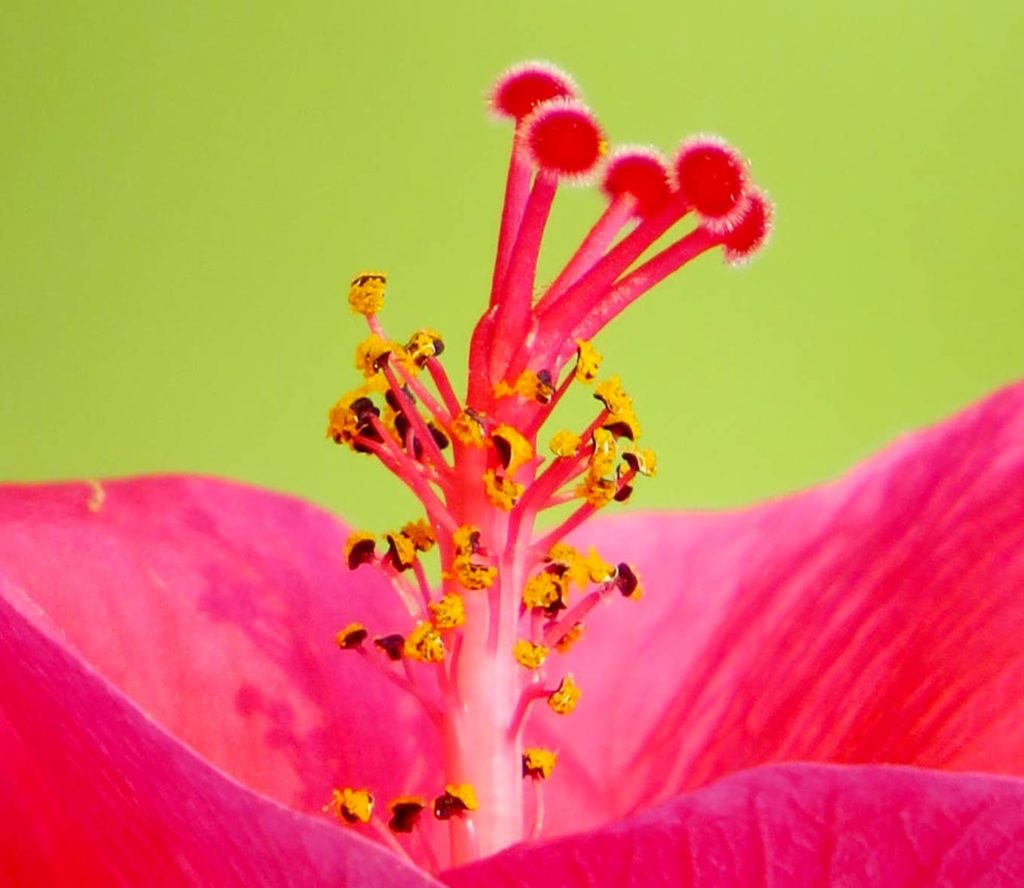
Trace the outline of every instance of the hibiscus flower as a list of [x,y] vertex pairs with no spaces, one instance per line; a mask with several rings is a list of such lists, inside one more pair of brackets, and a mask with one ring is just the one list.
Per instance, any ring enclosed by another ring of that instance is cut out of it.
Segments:
[[[13,884],[170,884],[497,885],[1020,884],[1024,868],[1024,384],[1010,387],[944,424],[908,437],[833,485],[733,514],[645,514],[589,520],[595,512],[616,509],[657,465],[618,376],[604,377],[591,337],[648,289],[698,255],[721,248],[728,263],[746,261],[767,239],[773,209],[734,149],[714,137],[687,139],[670,159],[651,149],[612,150],[566,74],[534,62],[504,74],[491,95],[492,110],[515,123],[491,299],[471,341],[469,395],[460,401],[442,368],[443,337],[430,328],[393,341],[380,321],[388,277],[372,270],[353,278],[348,300],[370,328],[355,354],[362,381],[329,411],[328,437],[400,476],[420,499],[425,513],[382,535],[351,529],[309,503],[223,481],[183,476],[0,488],[0,875]],[[537,293],[536,258],[558,186],[598,176],[609,205],[558,277]],[[583,392],[595,399],[595,420],[578,432],[556,425],[558,403]],[[655,243],[680,223],[690,230],[655,253]],[[441,580],[429,581],[434,550]]]

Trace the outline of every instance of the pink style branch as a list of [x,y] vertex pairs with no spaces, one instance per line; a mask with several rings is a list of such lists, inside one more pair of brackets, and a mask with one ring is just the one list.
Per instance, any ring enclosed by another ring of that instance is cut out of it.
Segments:
[[[380,320],[388,277],[370,270],[352,279],[348,300],[370,329],[354,356],[360,382],[329,411],[328,438],[400,477],[424,511],[384,534],[352,529],[309,503],[230,482],[190,476],[0,486],[0,883],[42,885],[607,886],[745,886],[762,883],[912,886],[1024,884],[1024,382],[1010,386],[938,426],[909,435],[833,484],[734,513],[627,513],[620,506],[657,467],[620,378],[603,374],[594,336],[640,295],[699,255],[719,249],[729,265],[748,260],[766,241],[773,209],[735,150],[714,137],[689,138],[668,158],[649,148],[612,148],[569,77],[545,63],[511,69],[492,90],[491,110],[515,125],[489,301],[470,341],[468,394],[458,397],[442,364],[444,337],[429,328],[392,340]],[[549,285],[535,279],[542,239],[559,186],[595,183],[608,199],[605,210]],[[563,399],[582,397],[594,412],[583,429],[557,421]]]

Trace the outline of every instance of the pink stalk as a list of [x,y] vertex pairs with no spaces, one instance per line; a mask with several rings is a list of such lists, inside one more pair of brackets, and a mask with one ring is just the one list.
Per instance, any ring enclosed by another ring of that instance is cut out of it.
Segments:
[[577,338],[588,339],[597,334],[609,321],[620,313],[641,295],[696,257],[722,243],[723,235],[714,233],[703,227],[699,227],[657,254],[623,279],[585,315],[573,331],[572,342]]
[[447,427],[460,410],[460,405],[451,383],[443,366],[436,358],[427,359],[426,366],[442,399],[448,416],[438,413],[434,414],[442,424]]
[[564,377],[556,389],[550,401],[539,410],[537,410],[534,417],[527,426],[525,433],[528,438],[534,438],[547,419],[557,406],[574,380],[574,373],[569,371]]
[[430,487],[424,477],[421,465],[413,460],[398,446],[378,417],[370,417],[370,423],[382,440],[378,442],[366,442],[366,444],[395,475],[411,487],[427,511],[432,522],[441,525],[450,533],[455,531],[458,525],[444,504]]
[[545,627],[543,638],[543,643],[548,646],[552,646],[560,640],[571,628],[582,620],[602,601],[610,594],[615,587],[614,582],[605,582],[597,589],[589,593],[579,602],[563,614],[561,618]]
[[513,371],[526,364],[528,360],[543,356],[537,366],[543,366],[544,359],[558,352],[567,335],[604,295],[608,287],[636,261],[659,237],[688,212],[689,206],[677,195],[661,210],[643,221],[613,247],[588,271],[550,303],[538,317],[541,332],[538,340],[529,350],[521,349],[510,364]]
[[[393,369],[397,370],[404,384],[408,385],[413,394],[421,401],[430,413],[432,418],[446,431],[451,419],[450,413],[431,393],[416,376],[411,373],[401,362],[395,362]],[[436,359],[429,359],[425,365],[436,364]]]
[[405,579],[389,562],[382,559],[374,559],[374,563],[388,578],[396,595],[402,602],[410,616],[414,619],[423,619],[427,612],[424,606],[419,605],[411,588]]
[[510,158],[506,182],[495,263],[492,278],[490,306],[496,305],[504,288],[504,283],[513,249],[519,231],[530,190],[532,167],[528,157],[520,146],[521,136],[517,127]]
[[424,602],[425,607],[431,603],[432,594],[429,582],[422,564],[418,556],[413,563],[412,568],[416,577],[420,592]]
[[[532,545],[531,549],[536,559],[545,553],[556,543],[581,525],[597,511],[598,507],[586,502],[566,518],[564,522]],[[617,489],[621,490],[635,478],[636,470],[631,468],[618,481]]]
[[410,421],[410,431],[414,431],[423,451],[438,472],[441,478],[441,487],[445,487],[451,474],[451,470],[421,415],[416,407],[399,384],[388,359],[383,362],[381,369],[391,388],[392,392],[402,411]]
[[[452,662],[452,678],[448,683],[443,731],[443,746],[447,779],[452,783],[470,782],[474,787],[481,805],[471,818],[453,818],[451,833],[452,860],[457,864],[523,840],[522,806],[523,798],[520,739],[505,732],[518,700],[523,671],[511,654],[517,633],[519,596],[526,576],[525,547],[503,545],[508,535],[509,513],[494,509],[478,483],[487,465],[488,451],[455,443],[455,460],[467,483],[453,492],[451,502],[462,522],[479,528],[483,545],[497,556],[498,578],[488,591],[463,594],[467,623],[460,629],[462,640],[457,660]],[[461,591],[453,581],[447,581],[446,590]]]
[[530,841],[535,841],[539,838],[543,828],[545,811],[544,800],[544,794],[541,779],[533,778],[534,815],[533,822],[529,835]]
[[593,226],[567,264],[534,308],[538,314],[542,312],[585,273],[602,257],[621,230],[628,224],[635,212],[637,203],[636,198],[631,194],[624,192],[613,199]]
[[432,700],[420,687],[403,675],[393,671],[389,663],[385,663],[377,656],[360,645],[357,649],[360,656],[379,673],[403,691],[414,697],[423,707],[428,716],[435,722],[439,723],[442,717],[442,713],[436,701]]
[[540,682],[535,682],[522,691],[512,718],[508,726],[508,736],[513,737],[518,736],[530,707],[537,701],[546,697],[552,693],[552,689],[543,687]]
[[558,176],[542,170],[537,173],[526,206],[503,284],[491,342],[491,352],[488,370],[492,382],[502,379],[510,358],[525,336],[531,313],[537,261],[543,235],[558,185]]
[[594,433],[607,419],[609,415],[607,410],[602,410],[580,436],[581,446],[578,452],[571,457],[554,459],[529,487],[515,510],[525,515],[534,514],[544,508],[544,503],[560,487],[582,473],[583,464],[593,451],[591,439]]

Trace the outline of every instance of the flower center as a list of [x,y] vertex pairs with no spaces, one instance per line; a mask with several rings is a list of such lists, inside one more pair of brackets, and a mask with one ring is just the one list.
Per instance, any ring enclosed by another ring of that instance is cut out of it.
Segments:
[[[650,148],[622,148],[608,154],[604,135],[567,74],[534,62],[516,67],[499,79],[490,99],[494,113],[516,121],[489,303],[471,338],[467,398],[457,397],[440,360],[445,344],[437,331],[423,328],[402,342],[388,337],[379,320],[387,285],[385,273],[364,271],[350,282],[349,306],[367,319],[369,335],[355,350],[362,382],[329,410],[328,438],[376,459],[409,486],[424,508],[425,516],[379,536],[357,530],[343,552],[349,569],[375,569],[387,576],[409,617],[399,626],[348,625],[336,635],[339,648],[362,656],[424,707],[441,738],[445,773],[418,779],[380,815],[370,786],[336,789],[328,807],[345,825],[373,830],[399,853],[421,853],[436,871],[439,856],[422,827],[425,816],[448,824],[452,866],[541,834],[544,812],[541,783],[557,778],[557,751],[529,745],[531,718],[567,718],[585,699],[586,681],[561,669],[558,658],[583,636],[592,611],[610,595],[639,600],[643,587],[633,567],[569,545],[564,539],[601,508],[628,500],[637,477],[655,474],[655,455],[639,445],[640,428],[631,399],[616,376],[599,379],[602,358],[590,341],[610,320],[651,287],[697,256],[721,245],[728,263],[743,262],[763,244],[771,227],[771,204],[747,179],[746,164],[733,149],[713,138],[684,141],[671,162]],[[593,175],[603,165],[599,181],[609,205],[557,277],[536,296],[535,274],[541,242],[559,185]],[[577,431],[552,427],[552,414],[570,389],[589,390],[597,403],[591,424]],[[688,232],[653,256],[647,255],[655,241],[686,217],[694,221]],[[442,587],[431,589],[422,558],[436,547],[440,561]],[[560,519],[553,530],[537,532],[538,519],[553,513]]]

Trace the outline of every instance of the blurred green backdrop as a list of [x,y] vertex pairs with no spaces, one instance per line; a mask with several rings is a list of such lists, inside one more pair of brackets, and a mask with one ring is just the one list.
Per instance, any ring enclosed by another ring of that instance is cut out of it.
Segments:
[[[347,279],[362,267],[385,267],[392,281],[385,321],[397,336],[427,323],[447,334],[450,368],[462,380],[466,337],[485,300],[510,132],[486,118],[480,96],[500,69],[522,58],[550,58],[575,74],[614,142],[650,142],[669,149],[692,131],[720,132],[741,147],[780,206],[777,237],[759,262],[737,273],[709,256],[644,299],[598,343],[633,395],[662,472],[636,499],[645,506],[723,507],[744,503],[827,479],[908,428],[937,419],[1024,372],[1021,227],[1024,6],[1003,2],[648,3],[635,6],[575,2],[321,3],[8,2],[0,38],[2,156],[0,224],[0,478],[35,480],[181,470],[230,476],[301,494],[373,527],[408,516],[408,502],[380,470],[323,440],[325,410],[352,381],[352,349],[364,330],[343,304]],[[592,193],[560,194],[548,246],[548,262],[568,253],[601,204]]]

